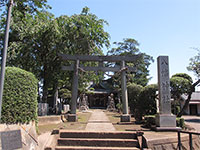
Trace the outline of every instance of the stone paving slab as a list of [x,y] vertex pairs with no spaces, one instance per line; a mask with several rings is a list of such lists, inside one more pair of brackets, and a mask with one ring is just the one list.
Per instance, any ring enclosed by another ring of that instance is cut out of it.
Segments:
[[101,110],[97,109],[95,110],[93,110],[92,113],[91,117],[90,117],[87,125],[85,130],[88,131],[103,131],[101,132],[106,131],[116,131],[116,130],[112,124],[109,120],[105,113]]
[[200,116],[195,116],[187,115],[183,115],[185,116],[181,116],[185,119],[185,123],[189,125],[193,128],[198,132],[200,132]]

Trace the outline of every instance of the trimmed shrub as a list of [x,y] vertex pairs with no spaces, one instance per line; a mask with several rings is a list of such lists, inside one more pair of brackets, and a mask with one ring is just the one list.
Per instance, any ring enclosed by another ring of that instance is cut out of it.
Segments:
[[141,114],[144,115],[153,115],[157,113],[156,100],[155,101],[156,97],[156,91],[158,91],[158,85],[156,84],[151,84],[147,86],[146,86],[140,94],[138,104],[137,104]]
[[134,113],[137,106],[136,106],[139,99],[140,94],[143,89],[144,88],[140,85],[134,84],[136,83],[132,83],[127,86],[128,96],[128,100],[131,112],[132,113]]
[[181,118],[177,117],[176,119],[176,123],[177,127],[185,128],[183,127],[185,127],[185,123],[183,122],[185,122],[184,118]]
[[29,123],[30,121],[37,120],[37,86],[38,82],[34,75],[31,73],[21,69],[14,67],[8,67],[6,68],[5,77],[4,90],[3,94],[2,111],[2,123],[11,124],[20,123],[24,124],[25,123]]
[[[155,115],[147,115],[145,116],[144,117],[144,126],[148,128],[152,128],[151,127],[156,125],[156,121],[155,123],[156,118]],[[176,126],[179,127],[184,128],[185,127],[184,118],[181,118],[177,117],[176,120]]]

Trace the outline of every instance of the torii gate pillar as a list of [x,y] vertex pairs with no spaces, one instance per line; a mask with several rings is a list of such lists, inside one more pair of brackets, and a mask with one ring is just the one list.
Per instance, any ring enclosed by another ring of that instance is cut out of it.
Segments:
[[68,121],[71,122],[76,122],[77,120],[76,110],[77,104],[78,88],[78,72],[79,64],[79,60],[76,60],[74,67],[73,79],[72,90],[72,95],[71,104],[71,108],[70,108],[71,110],[69,115],[68,116]]
[[122,69],[121,76],[121,81],[122,97],[123,113],[123,115],[121,115],[120,122],[130,122],[130,118],[131,118],[128,111],[128,97],[127,93],[126,78],[126,70],[124,69],[125,67],[125,61],[121,61],[121,71]]

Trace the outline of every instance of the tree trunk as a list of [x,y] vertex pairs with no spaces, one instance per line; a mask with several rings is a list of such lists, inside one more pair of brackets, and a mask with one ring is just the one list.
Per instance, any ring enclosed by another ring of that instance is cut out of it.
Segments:
[[177,116],[177,117],[181,117],[183,115],[184,111],[188,106],[191,99],[191,96],[194,91],[195,91],[195,87],[200,83],[200,78],[198,81],[193,84],[189,93],[188,94],[187,100],[186,100],[184,105],[180,112]]
[[38,103],[41,103],[42,102],[40,96],[40,84],[38,82]]
[[43,84],[43,92],[42,101],[45,103],[47,103],[48,93],[48,82],[47,84],[48,80],[48,75],[46,69],[47,71],[47,67],[48,66],[44,65],[44,70],[43,74],[44,72],[43,77],[43,81],[44,79]]
[[53,100],[52,98],[53,102],[53,108],[55,108],[55,113],[58,114],[58,101],[57,103],[58,95],[58,87],[57,82],[55,85],[54,83],[53,90]]

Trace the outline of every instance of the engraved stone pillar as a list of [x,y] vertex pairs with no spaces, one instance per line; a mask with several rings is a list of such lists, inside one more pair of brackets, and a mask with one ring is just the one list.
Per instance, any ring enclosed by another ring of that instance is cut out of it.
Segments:
[[171,103],[170,88],[169,71],[169,67],[168,56],[159,56],[157,59],[158,74],[158,78],[159,96],[159,112],[156,116],[156,122],[157,130],[176,130],[176,116],[171,113]]
[[[121,75],[121,81],[122,97],[123,113],[123,115],[121,117],[121,122],[130,122],[130,115],[128,113],[128,98],[127,93],[126,78],[126,70],[122,70]],[[125,67],[125,61],[121,61],[121,69],[124,69]]]
[[72,94],[71,107],[71,111],[70,109],[71,114],[68,115],[68,121],[73,122],[75,122],[77,119],[76,112],[77,104],[78,88],[78,72],[79,64],[79,60],[76,60],[74,67],[73,79],[72,90]]

